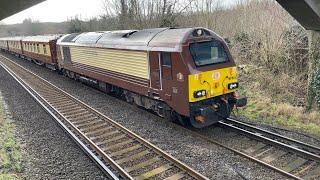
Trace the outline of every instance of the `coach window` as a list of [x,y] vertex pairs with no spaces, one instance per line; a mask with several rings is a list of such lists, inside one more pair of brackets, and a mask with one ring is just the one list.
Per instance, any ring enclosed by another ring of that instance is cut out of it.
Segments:
[[171,80],[172,78],[172,68],[171,53],[167,52],[162,52],[161,55],[161,60],[162,72],[162,76],[164,79],[168,79]]
[[46,45],[44,43],[43,48],[44,54],[47,54]]
[[37,52],[40,53],[39,43],[38,45],[37,43]]

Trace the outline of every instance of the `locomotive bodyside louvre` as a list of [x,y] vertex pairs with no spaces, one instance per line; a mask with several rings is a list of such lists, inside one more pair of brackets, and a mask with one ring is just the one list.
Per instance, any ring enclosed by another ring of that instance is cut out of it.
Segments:
[[[58,51],[58,64],[59,68],[65,70],[79,74],[80,76],[87,77],[91,78],[100,82],[111,84],[118,87],[134,92],[138,94],[148,95],[149,81],[149,72],[147,52],[141,52],[121,50],[87,47],[80,47],[68,45],[58,45],[57,49]],[[137,64],[134,64],[135,60],[137,60],[141,63]],[[85,49],[87,51],[82,51]],[[90,53],[86,52],[90,51]]]
[[93,67],[100,68],[106,70],[124,74],[141,78],[145,79],[149,79],[148,65],[149,67],[148,61],[147,52],[143,51],[132,51],[113,49],[94,48],[82,47],[70,46],[70,51],[72,62],[82,64]]

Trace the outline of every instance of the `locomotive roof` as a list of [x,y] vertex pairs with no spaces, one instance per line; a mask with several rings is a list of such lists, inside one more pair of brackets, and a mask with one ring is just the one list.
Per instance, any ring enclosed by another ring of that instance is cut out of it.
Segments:
[[195,31],[200,29],[206,32],[205,35],[211,35],[217,38],[222,39],[213,32],[207,29],[203,28],[177,28],[179,29],[171,28],[153,28],[155,29],[131,30],[112,31],[96,32],[92,32],[77,34],[69,34],[64,36],[58,40],[58,45],[73,45],[78,46],[97,47],[114,48],[134,50],[161,51],[178,52],[182,52],[182,45],[187,39],[189,37],[194,34]]
[[22,37],[22,41],[27,42],[49,42],[53,40],[57,40],[57,39],[62,36],[60,35],[56,34],[58,35],[43,35],[31,36],[27,36],[23,38]]

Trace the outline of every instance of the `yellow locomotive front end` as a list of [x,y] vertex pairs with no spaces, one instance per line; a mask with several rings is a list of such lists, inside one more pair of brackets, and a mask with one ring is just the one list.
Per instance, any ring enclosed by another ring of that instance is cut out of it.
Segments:
[[238,83],[237,76],[237,72],[236,67],[226,67],[228,68],[219,69],[200,73],[196,74],[189,75],[188,79],[189,85],[189,102],[193,103],[196,102],[218,96],[235,92],[239,85]]
[[190,59],[192,59],[193,65],[192,73],[188,77],[188,99],[190,107],[190,121],[192,126],[199,128],[205,127],[215,123],[225,118],[229,117],[234,107],[236,106],[240,107],[246,105],[246,98],[237,98],[236,92],[239,86],[237,76],[237,69],[226,44],[221,38],[217,38],[194,40],[189,43]]

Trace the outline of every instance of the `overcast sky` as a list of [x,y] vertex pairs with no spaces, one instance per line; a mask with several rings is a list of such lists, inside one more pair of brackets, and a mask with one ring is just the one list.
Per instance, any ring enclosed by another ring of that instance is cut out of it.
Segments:
[[[103,14],[103,0],[48,0],[46,1],[12,16],[0,21],[2,23],[8,24],[12,24],[21,23],[25,18],[30,18],[34,20],[38,20],[41,22],[60,22],[65,21],[69,18],[76,16],[78,16],[82,19],[87,19],[98,16]],[[231,4],[236,0],[221,0],[227,4]]]

